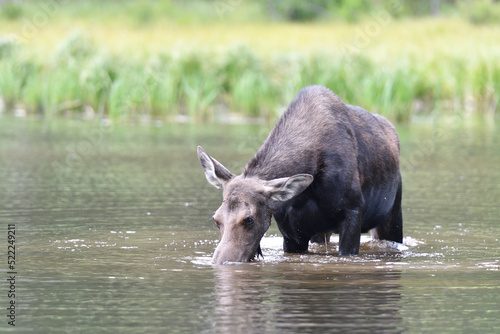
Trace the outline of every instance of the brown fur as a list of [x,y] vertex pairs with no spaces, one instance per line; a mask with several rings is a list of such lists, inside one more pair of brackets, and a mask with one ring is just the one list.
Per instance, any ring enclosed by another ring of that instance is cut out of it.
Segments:
[[262,146],[246,166],[242,175],[235,176],[199,146],[198,155],[208,181],[217,187],[223,189],[223,202],[214,217],[221,230],[222,237],[214,255],[214,263],[232,261],[248,261],[258,252],[260,240],[270,225],[271,215],[275,217],[284,238],[284,252],[306,252],[309,240],[319,240],[319,236],[333,232],[340,234],[339,251],[341,255],[354,255],[358,253],[360,232],[372,230],[374,237],[401,242],[402,238],[401,193],[401,180],[399,172],[399,139],[393,126],[382,116],[374,115],[359,107],[346,105],[334,94],[324,87],[312,86],[302,90],[275,126]]

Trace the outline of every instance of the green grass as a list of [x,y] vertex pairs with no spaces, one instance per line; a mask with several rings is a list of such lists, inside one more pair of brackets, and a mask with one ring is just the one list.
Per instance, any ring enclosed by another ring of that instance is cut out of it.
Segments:
[[[95,116],[126,120],[149,119],[173,120],[181,116],[193,121],[215,121],[224,119],[228,114],[247,117],[257,117],[272,121],[282,112],[301,88],[315,83],[329,87],[345,101],[384,115],[395,121],[407,121],[416,115],[471,112],[492,115],[499,111],[500,81],[500,27],[496,25],[478,26],[461,19],[389,19],[376,35],[370,36],[362,46],[355,44],[355,37],[377,22],[377,17],[369,17],[356,23],[325,22],[302,24],[261,20],[249,22],[260,15],[256,8],[239,24],[247,5],[234,9],[227,21],[218,17],[212,5],[183,13],[171,2],[161,2],[148,6],[143,2],[126,2],[120,13],[132,12],[129,16],[112,15],[116,4],[105,2],[100,7],[94,2],[76,2],[55,10],[47,22],[30,35],[26,35],[24,24],[36,11],[34,5],[10,9],[9,20],[0,21],[0,93],[7,110],[24,109],[27,113],[55,117],[71,114],[79,115],[92,109]],[[210,11],[206,22],[192,19],[202,11]],[[162,11],[170,13],[167,17],[158,16]]]
[[90,106],[101,117],[136,119],[142,115],[165,120],[181,113],[196,121],[212,120],[221,115],[221,110],[228,110],[241,115],[274,118],[302,87],[312,84],[320,84],[330,88],[347,102],[359,105],[398,121],[406,121],[416,112],[429,113],[437,109],[442,112],[463,112],[465,103],[474,102],[477,113],[492,113],[497,112],[500,82],[500,66],[496,60],[483,57],[470,61],[459,56],[450,56],[445,61],[435,59],[413,66],[420,60],[408,58],[389,64],[381,64],[365,56],[358,56],[348,59],[323,55],[270,60],[260,59],[248,49],[237,49],[222,57],[208,53],[188,54],[178,58],[162,55],[142,61],[104,55],[97,52],[61,51],[50,61],[41,62],[14,54],[3,58],[0,67],[0,92],[9,108],[21,106],[31,114],[40,113],[52,116],[81,112]]

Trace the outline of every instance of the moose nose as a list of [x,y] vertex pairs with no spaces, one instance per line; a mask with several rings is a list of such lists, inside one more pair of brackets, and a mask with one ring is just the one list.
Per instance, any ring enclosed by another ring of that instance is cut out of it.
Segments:
[[234,252],[229,251],[231,250],[219,244],[215,251],[214,255],[213,256],[212,262],[217,265],[223,264],[227,262],[240,262],[236,257],[234,253]]
[[217,247],[213,256],[212,260],[213,264],[217,264],[216,265],[221,264],[225,261],[223,261],[223,256],[221,256],[221,251],[220,253],[219,247]]
[[222,240],[217,247],[214,253],[213,257],[212,262],[217,265],[222,264],[229,262],[247,262],[251,259],[245,257],[245,251],[241,250],[241,249],[230,244],[226,244]]

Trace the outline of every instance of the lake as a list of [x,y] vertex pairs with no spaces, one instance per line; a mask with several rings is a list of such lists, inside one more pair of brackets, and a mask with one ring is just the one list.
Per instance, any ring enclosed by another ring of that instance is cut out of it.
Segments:
[[[281,236],[274,222],[261,243],[264,259],[244,264],[212,266],[210,262],[219,238],[219,232],[210,218],[221,202],[221,192],[207,183],[196,156],[196,146],[200,145],[234,172],[239,173],[266,137],[271,127],[264,125],[192,125],[186,124],[118,125],[75,120],[44,120],[14,119],[0,114],[0,221],[2,226],[1,297],[1,332],[48,333],[307,333],[334,332],[367,333],[500,333],[500,123],[453,117],[436,120],[417,120],[410,125],[398,126],[402,150],[404,244],[397,244],[372,240],[364,234],[359,257],[337,257],[338,235],[327,245],[312,245],[307,255],[283,255]],[[7,247],[15,244],[15,264],[9,269]],[[8,325],[10,315],[15,315],[15,327]],[[15,238],[8,239],[9,229],[15,231]],[[15,304],[14,314],[9,309],[12,300]],[[15,296],[7,296],[14,287]]]

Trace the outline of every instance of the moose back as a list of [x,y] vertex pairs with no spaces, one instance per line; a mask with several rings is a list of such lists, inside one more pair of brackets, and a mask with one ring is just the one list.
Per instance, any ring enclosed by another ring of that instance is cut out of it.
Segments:
[[359,254],[360,234],[370,231],[374,238],[402,242],[402,213],[401,209],[402,183],[399,168],[399,139],[396,131],[390,122],[380,115],[372,114],[362,108],[344,104],[333,92],[322,86],[310,86],[301,90],[277,123],[262,146],[245,167],[241,175],[235,175],[198,146],[198,156],[208,182],[223,191],[223,202],[212,217],[220,230],[221,238],[213,257],[213,262],[218,265],[227,262],[246,262],[261,254],[260,241],[269,227],[273,214],[284,239],[283,249],[287,253],[307,253],[309,240],[320,240],[331,233],[339,233],[339,255],[344,256]]

